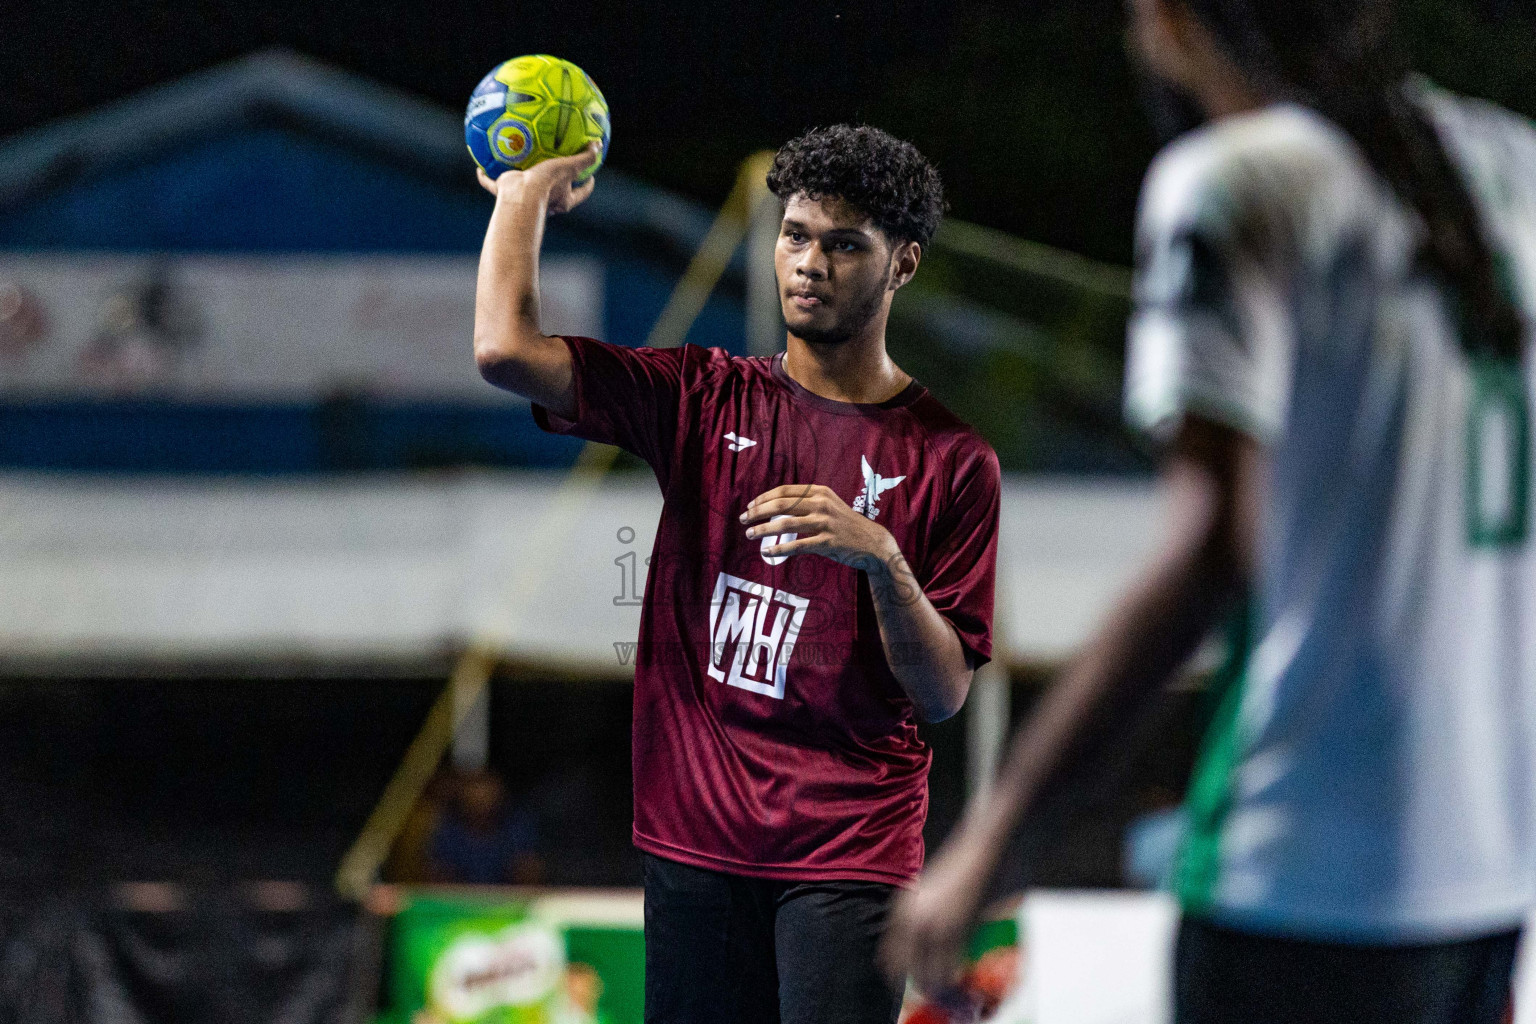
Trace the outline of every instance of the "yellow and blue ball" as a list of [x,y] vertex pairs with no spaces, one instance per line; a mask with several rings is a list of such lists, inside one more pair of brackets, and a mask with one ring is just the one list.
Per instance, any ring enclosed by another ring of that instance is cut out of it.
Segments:
[[473,159],[492,179],[509,169],[524,170],[546,159],[577,154],[593,141],[601,141],[602,152],[596,165],[580,179],[590,177],[606,158],[611,132],[608,104],[597,86],[581,68],[566,60],[546,55],[529,55],[508,60],[491,71],[473,91],[464,119],[466,141]]

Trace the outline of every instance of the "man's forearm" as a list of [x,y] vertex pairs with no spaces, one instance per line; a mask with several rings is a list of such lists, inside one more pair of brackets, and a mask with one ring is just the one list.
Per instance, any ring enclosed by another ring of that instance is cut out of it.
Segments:
[[972,675],[963,646],[951,624],[935,609],[922,590],[905,557],[898,552],[867,573],[885,654],[893,674],[925,721],[941,721],[954,715],[966,699]]
[[546,202],[532,190],[507,184],[499,194],[483,244],[477,281],[475,333],[476,355],[482,359],[513,351],[521,340],[540,332],[539,291],[539,256],[546,216]]
[[766,555],[818,554],[867,573],[884,652],[893,674],[925,721],[942,721],[958,711],[968,691],[972,673],[957,633],[927,598],[891,533],[853,509],[826,485],[785,484],[756,497],[739,518],[748,525],[745,537],[754,541],[773,530],[796,538],[764,549]]
[[539,304],[539,256],[547,215],[577,206],[594,188],[591,181],[572,189],[572,179],[587,156],[547,160],[527,172],[508,171],[494,182],[482,173],[481,183],[497,196],[483,245],[477,280],[474,355],[482,377],[498,387],[515,392],[567,419],[576,415],[573,367],[565,342],[542,334]]

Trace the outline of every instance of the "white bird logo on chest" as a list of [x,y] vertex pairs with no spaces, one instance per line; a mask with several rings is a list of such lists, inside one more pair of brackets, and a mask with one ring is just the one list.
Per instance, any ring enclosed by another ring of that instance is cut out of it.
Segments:
[[906,480],[906,475],[891,477],[883,477],[876,473],[865,456],[861,456],[861,467],[864,483],[863,492],[856,497],[852,505],[854,511],[863,513],[866,517],[873,520],[879,515],[878,502],[882,494]]

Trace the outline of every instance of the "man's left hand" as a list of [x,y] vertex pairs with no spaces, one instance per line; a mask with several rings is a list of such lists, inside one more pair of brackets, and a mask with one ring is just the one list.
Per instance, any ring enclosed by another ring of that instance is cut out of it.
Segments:
[[766,548],[763,553],[774,557],[812,553],[874,574],[889,574],[902,562],[901,552],[890,532],[850,507],[830,487],[812,484],[789,484],[772,489],[755,498],[740,517],[741,522],[749,525],[745,535],[750,539],[794,533],[795,539]]

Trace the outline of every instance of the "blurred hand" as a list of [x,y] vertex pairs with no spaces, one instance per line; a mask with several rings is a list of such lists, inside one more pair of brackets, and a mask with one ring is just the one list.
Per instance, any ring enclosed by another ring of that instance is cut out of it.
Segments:
[[882,942],[881,959],[890,977],[899,982],[910,976],[922,992],[941,999],[955,991],[966,965],[966,950],[971,934],[979,919],[983,894],[990,877],[992,862],[985,849],[962,834],[945,847],[918,881],[916,886],[898,895]]
[[477,177],[481,185],[500,200],[506,199],[533,199],[545,203],[549,213],[556,214],[570,211],[590,196],[595,186],[595,175],[578,185],[575,180],[596,162],[601,152],[601,143],[593,142],[583,151],[572,156],[547,159],[524,171],[507,170],[494,180],[482,169],[477,169]]

